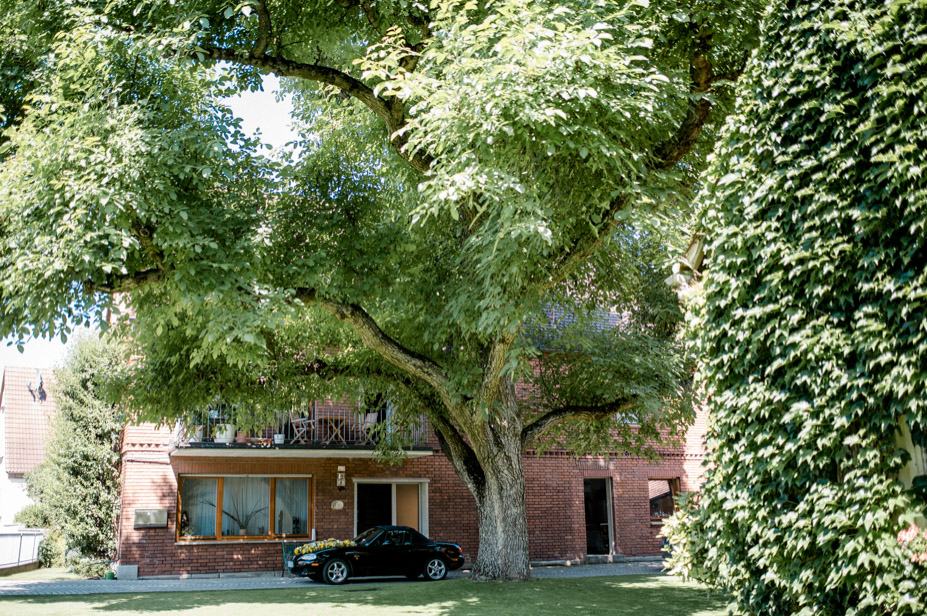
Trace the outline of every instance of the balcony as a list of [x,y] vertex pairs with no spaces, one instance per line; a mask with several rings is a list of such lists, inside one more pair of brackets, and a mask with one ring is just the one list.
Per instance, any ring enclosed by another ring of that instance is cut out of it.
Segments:
[[198,425],[177,424],[172,441],[172,456],[193,457],[213,456],[306,457],[371,457],[380,438],[401,438],[401,445],[410,458],[433,454],[433,450],[428,441],[429,427],[424,415],[398,430],[393,430],[389,409],[364,413],[354,404],[316,403],[288,412],[278,412],[274,422],[254,432],[239,431],[234,424],[234,409],[226,405],[218,405],[205,413],[203,423]]

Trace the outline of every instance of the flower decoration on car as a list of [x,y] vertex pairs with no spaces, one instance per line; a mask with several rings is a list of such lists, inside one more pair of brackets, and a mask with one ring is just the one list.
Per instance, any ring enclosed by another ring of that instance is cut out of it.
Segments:
[[340,540],[332,538],[323,540],[314,541],[298,547],[294,550],[294,554],[298,556],[316,552],[327,549],[346,547],[352,547],[357,544],[351,540]]

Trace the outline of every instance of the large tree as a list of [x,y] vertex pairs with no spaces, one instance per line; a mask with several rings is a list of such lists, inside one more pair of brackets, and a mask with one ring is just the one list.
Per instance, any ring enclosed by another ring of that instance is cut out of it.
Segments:
[[703,293],[694,310],[701,383],[710,411],[708,472],[698,504],[670,534],[676,567],[730,592],[732,614],[925,614],[927,567],[913,531],[898,534],[927,512],[927,475],[910,462],[927,446],[927,369],[927,177],[923,172],[927,142],[927,5],[923,2],[830,0],[818,3],[777,2],[766,23],[760,49],[743,82],[745,92],[725,131],[700,200],[708,245]]
[[[300,396],[386,394],[402,418],[428,417],[443,450],[477,502],[480,536],[475,578],[517,579],[529,576],[523,454],[559,444],[577,451],[622,451],[649,456],[656,437],[678,435],[691,415],[685,402],[686,363],[674,337],[681,315],[659,269],[687,217],[686,204],[754,35],[757,11],[751,2],[528,2],[288,1],[183,0],[75,2],[8,3],[2,32],[32,60],[16,101],[25,101],[7,130],[0,176],[0,326],[4,335],[66,335],[72,323],[97,319],[121,293],[136,314],[129,333],[137,348],[130,395],[144,418],[181,417],[219,395],[240,405],[239,423],[261,423],[280,401]],[[266,155],[223,105],[223,97],[257,87],[264,73],[279,75],[294,96],[300,139],[294,151]]]

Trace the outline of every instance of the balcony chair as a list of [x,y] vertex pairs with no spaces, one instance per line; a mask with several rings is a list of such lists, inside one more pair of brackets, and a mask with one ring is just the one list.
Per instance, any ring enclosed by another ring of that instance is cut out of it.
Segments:
[[310,439],[309,434],[309,430],[315,426],[315,420],[305,416],[290,412],[289,420],[293,430],[293,435],[292,442],[298,442],[305,445]]
[[367,445],[367,444],[374,445],[373,436],[375,432],[374,428],[378,419],[378,414],[375,412],[366,414],[362,424],[360,426],[363,432],[364,439],[362,444]]

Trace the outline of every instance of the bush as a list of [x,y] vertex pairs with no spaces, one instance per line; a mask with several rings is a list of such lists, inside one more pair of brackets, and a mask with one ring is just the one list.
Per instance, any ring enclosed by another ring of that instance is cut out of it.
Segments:
[[106,561],[96,560],[82,556],[72,555],[66,561],[68,568],[75,574],[84,578],[103,578],[107,571],[111,571],[111,565],[110,561]]
[[927,176],[924,166],[927,137],[927,3],[896,0],[869,3],[827,0],[818,3],[776,2],[765,25],[762,45],[743,82],[737,111],[729,120],[701,196],[702,226],[709,241],[704,292],[692,311],[696,349],[710,414],[707,469],[698,509],[684,508],[668,526],[676,569],[726,589],[735,614],[797,615],[925,614],[927,568],[907,557],[897,537],[925,509],[924,499],[896,479],[911,453],[896,445],[901,423],[922,437],[927,427],[927,291]]
[[39,544],[38,555],[40,566],[48,568],[53,567],[61,567],[65,565],[64,560],[64,539],[59,530],[53,530],[48,532]]
[[44,529],[50,529],[53,525],[51,520],[45,507],[38,503],[33,503],[28,505],[14,515],[14,522],[25,525],[27,528]]
[[674,574],[680,575],[685,579],[694,579],[705,580],[710,577],[702,566],[701,559],[705,554],[704,546],[698,545],[702,535],[692,532],[698,515],[697,504],[699,495],[695,493],[681,493],[675,499],[674,513],[668,518],[664,519],[660,534],[666,541],[665,550],[670,552],[670,563]]

